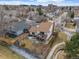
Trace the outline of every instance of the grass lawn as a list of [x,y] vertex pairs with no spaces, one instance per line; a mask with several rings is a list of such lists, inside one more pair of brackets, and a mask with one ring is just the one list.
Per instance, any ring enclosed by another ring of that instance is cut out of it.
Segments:
[[71,29],[74,29],[76,27],[72,25],[75,23],[68,23],[64,26]]
[[0,45],[0,59],[25,59],[25,58],[13,52],[8,48]]
[[53,46],[59,43],[67,40],[67,35],[63,32],[59,32],[57,37],[52,39],[54,40],[53,45]]

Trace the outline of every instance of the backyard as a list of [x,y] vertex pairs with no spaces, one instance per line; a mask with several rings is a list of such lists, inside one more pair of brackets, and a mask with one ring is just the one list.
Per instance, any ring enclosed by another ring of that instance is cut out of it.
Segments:
[[74,23],[68,23],[64,26],[70,29],[74,29],[75,28]]
[[67,40],[67,35],[63,32],[59,32],[57,36],[58,37],[53,38],[54,42],[53,41],[53,46],[57,44]]
[[45,52],[46,54],[49,48],[49,45],[45,44],[36,44],[32,43],[32,41],[28,39],[24,39],[19,41],[22,43],[21,47],[28,49],[32,52],[39,54],[44,56],[45,54]]

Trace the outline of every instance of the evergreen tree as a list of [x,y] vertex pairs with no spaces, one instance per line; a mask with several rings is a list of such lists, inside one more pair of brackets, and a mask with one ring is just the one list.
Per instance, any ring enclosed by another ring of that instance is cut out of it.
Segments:
[[66,45],[64,50],[67,54],[67,57],[69,57],[69,59],[75,59],[79,58],[79,35],[78,34],[74,34],[76,35],[72,36],[71,40],[68,42],[66,42]]

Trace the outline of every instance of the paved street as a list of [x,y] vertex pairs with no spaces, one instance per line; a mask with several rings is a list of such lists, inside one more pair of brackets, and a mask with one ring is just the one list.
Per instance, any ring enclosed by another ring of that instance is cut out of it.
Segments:
[[17,53],[23,56],[27,59],[38,59],[38,58],[33,56],[27,52],[15,46],[11,46],[10,49],[11,49]]

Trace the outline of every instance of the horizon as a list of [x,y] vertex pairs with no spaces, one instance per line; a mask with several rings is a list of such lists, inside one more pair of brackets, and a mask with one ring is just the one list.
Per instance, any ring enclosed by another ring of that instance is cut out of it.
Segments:
[[47,6],[49,4],[60,6],[79,6],[79,0],[0,0],[0,5],[40,5]]

